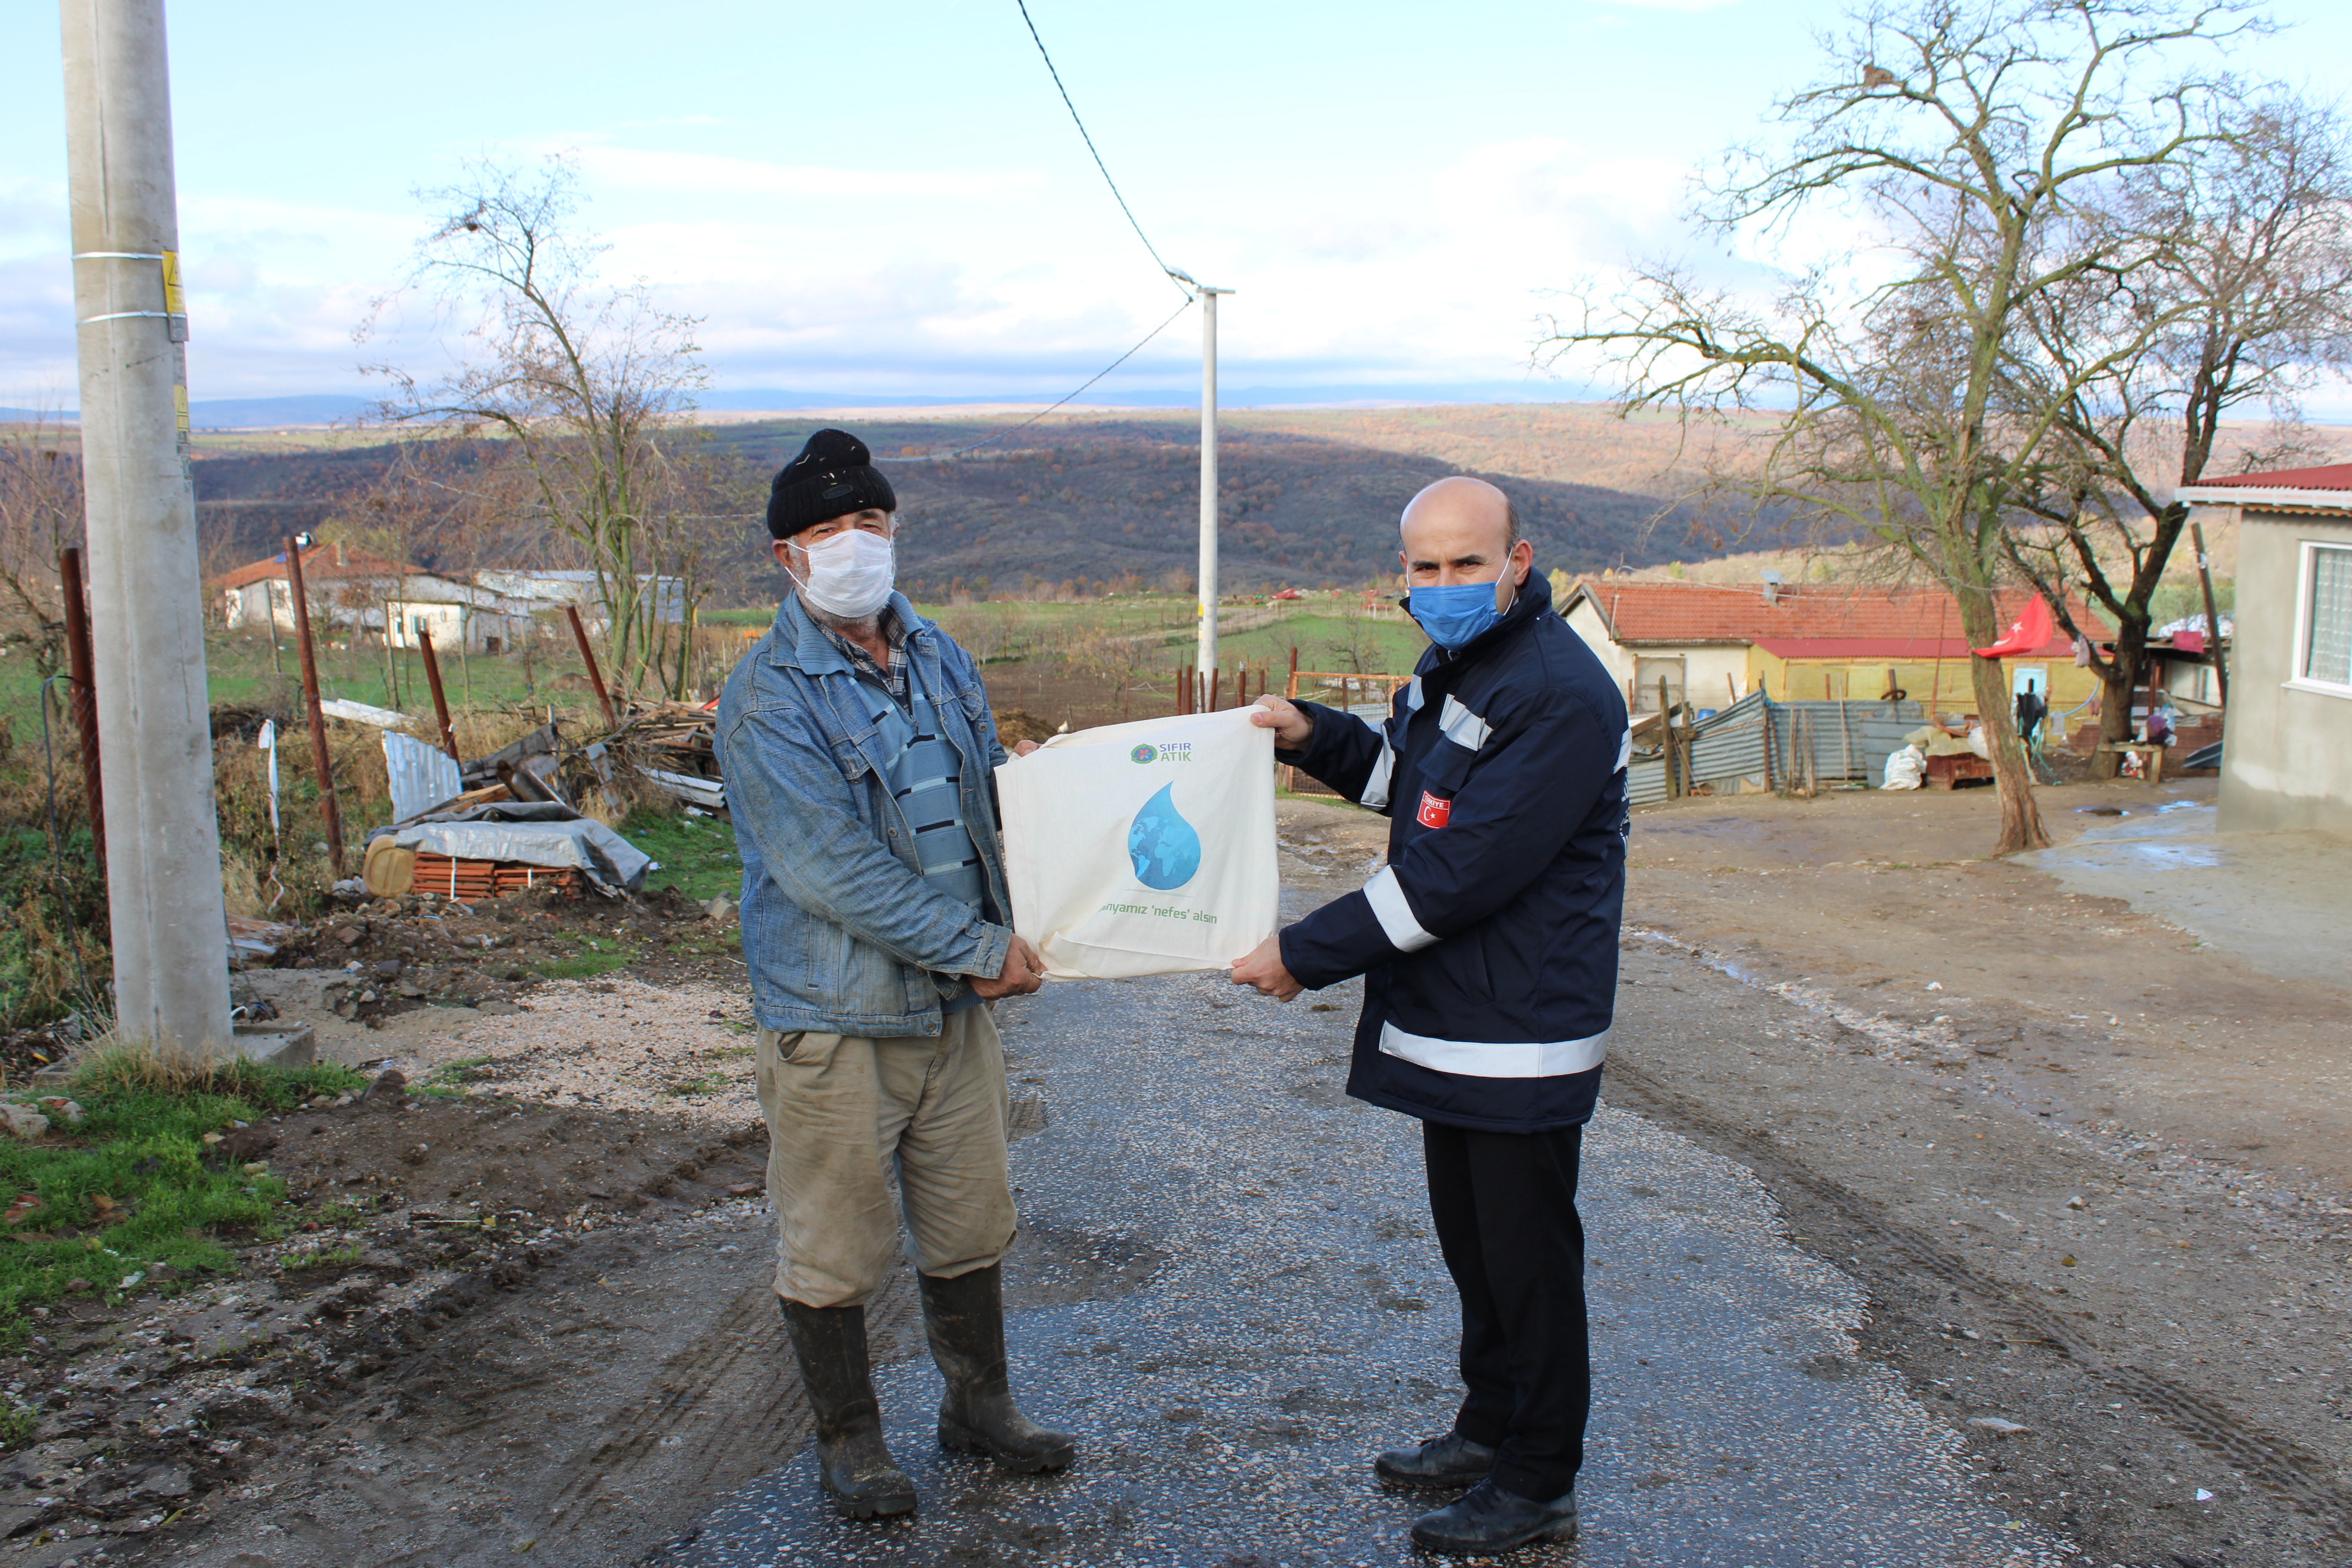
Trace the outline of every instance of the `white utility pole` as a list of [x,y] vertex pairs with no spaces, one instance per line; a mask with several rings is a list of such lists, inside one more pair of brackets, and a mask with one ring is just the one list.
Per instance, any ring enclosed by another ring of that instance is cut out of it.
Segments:
[[1215,677],[1218,665],[1218,582],[1217,298],[1232,289],[1195,284],[1203,314],[1203,334],[1198,584],[1199,589],[1196,666],[1205,683]]
[[188,453],[188,407],[163,0],[60,0],[65,64],[69,194],[97,711],[101,748],[115,998],[120,1034],[174,1055],[210,1055],[232,1048],[226,921],[215,798],[195,517]]

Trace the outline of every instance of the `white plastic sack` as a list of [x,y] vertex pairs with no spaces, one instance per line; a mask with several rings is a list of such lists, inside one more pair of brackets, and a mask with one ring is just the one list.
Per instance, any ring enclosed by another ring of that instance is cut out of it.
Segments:
[[1276,930],[1280,893],[1275,828],[1272,731],[1250,723],[1247,709],[1134,722],[1055,736],[1034,752],[995,769],[1015,931],[1036,946],[1052,978],[1124,978],[1221,968],[1249,952]]
[[1925,753],[1915,744],[1907,744],[1888,755],[1884,773],[1883,788],[1890,790],[1910,790],[1922,788],[1926,762]]

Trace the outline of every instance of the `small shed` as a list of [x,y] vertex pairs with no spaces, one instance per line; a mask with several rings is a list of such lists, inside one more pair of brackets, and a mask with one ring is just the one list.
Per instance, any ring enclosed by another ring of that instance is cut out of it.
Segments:
[[[1824,583],[1712,584],[1681,580],[1601,578],[1581,580],[1570,590],[1561,614],[1615,675],[1635,714],[1657,709],[1659,680],[1665,680],[1669,701],[1718,709],[1759,688],[1781,700],[1879,700],[1897,692],[1940,713],[1975,709],[1969,644],[1952,595],[1938,589]],[[2031,684],[2056,711],[2079,707],[2100,689],[2095,671],[2076,666],[2073,644],[2055,632],[2044,647],[2007,661],[2012,691]],[[2021,615],[2031,595],[2019,590],[1997,597],[1999,620],[2005,627]],[[2111,634],[2080,604],[2070,606],[2077,623],[2096,637]]]
[[2220,800],[2221,825],[2226,829],[2317,828],[2352,837],[2352,464],[2227,477],[2180,489],[2176,494],[2210,520],[2233,519],[2239,523],[2236,628],[2230,648],[2231,715],[2224,740]]

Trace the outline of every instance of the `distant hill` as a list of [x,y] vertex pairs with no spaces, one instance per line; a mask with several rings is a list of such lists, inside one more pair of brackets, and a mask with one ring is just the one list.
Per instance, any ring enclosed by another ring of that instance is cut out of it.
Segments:
[[[1499,483],[1515,498],[1541,568],[1579,573],[1702,558],[1718,552],[1694,542],[1690,510],[1623,484],[1657,468],[1657,432],[1625,444],[1625,426],[1591,412],[1461,409],[1238,414],[1224,426],[1221,446],[1221,584],[1228,592],[1358,584],[1393,576],[1396,517],[1417,489],[1448,473],[1476,472]],[[849,421],[884,461],[902,500],[901,579],[917,591],[1002,594],[1037,586],[1191,588],[1197,550],[1197,416],[1185,413],[1062,416],[960,457],[939,458],[1003,433],[1005,418],[909,414],[901,418]],[[285,535],[356,513],[388,468],[393,448],[328,442],[259,451],[246,444],[202,457],[194,471],[206,565],[215,571],[271,552]],[[706,557],[719,605],[770,600],[777,582],[761,522],[750,516],[712,524]],[[708,426],[707,439],[740,462],[749,480],[737,506],[751,514],[765,503],[764,479],[798,449],[822,416]],[[1581,456],[1617,482],[1580,481]]]
[[[354,395],[320,395],[261,398],[194,400],[189,404],[191,426],[198,430],[264,429],[336,425],[351,419],[371,405],[373,400]],[[37,418],[71,424],[78,422],[78,412],[0,407],[0,423],[29,422]]]
[[[1020,437],[1013,450],[988,449],[948,460],[916,460],[915,454],[949,451],[988,436],[995,426],[943,420],[858,423],[858,432],[884,459],[902,501],[901,576],[923,590],[1003,591],[1035,584],[1107,584],[1127,579],[1159,588],[1189,585],[1196,564],[1198,434],[1192,419],[1092,419]],[[1227,431],[1221,441],[1220,582],[1229,591],[1354,584],[1393,574],[1397,517],[1412,493],[1435,479],[1465,470],[1441,458],[1352,442],[1337,436],[1246,426]],[[1656,563],[1691,554],[1681,528],[1651,529],[1652,520],[1677,510],[1657,498],[1600,486],[1486,472],[1513,495],[1541,567],[1580,572]],[[815,424],[784,421],[724,426],[712,438],[763,471],[772,471],[795,452]],[[757,524],[748,531],[739,565],[755,584],[772,580]]]

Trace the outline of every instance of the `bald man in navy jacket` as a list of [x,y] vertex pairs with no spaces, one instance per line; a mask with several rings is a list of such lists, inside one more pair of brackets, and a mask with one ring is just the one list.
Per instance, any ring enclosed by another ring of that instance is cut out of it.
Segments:
[[1361,974],[1366,984],[1347,1091],[1422,1121],[1433,1213],[1443,1256],[1461,1298],[1464,1402],[1448,1434],[1378,1458],[1374,1470],[1388,1485],[1465,1494],[1414,1523],[1413,1542],[1429,1550],[1469,1555],[1572,1537],[1590,1390],[1581,1226],[1575,1205],[1582,1131],[1594,1110],[1613,1007],[1629,817],[1624,777],[1631,744],[1625,701],[1600,661],[1555,612],[1507,497],[1486,481],[1457,476],[1429,486],[1405,509],[1401,528],[1409,609],[1433,641],[1383,724],[1314,703],[1264,698],[1255,721],[1276,731],[1277,757],[1391,820],[1388,863],[1367,885],[1287,927],[1233,967],[1234,980],[1283,999]]

